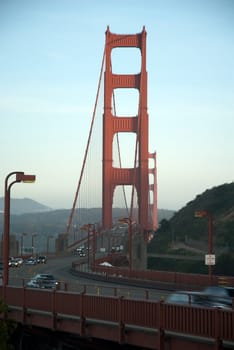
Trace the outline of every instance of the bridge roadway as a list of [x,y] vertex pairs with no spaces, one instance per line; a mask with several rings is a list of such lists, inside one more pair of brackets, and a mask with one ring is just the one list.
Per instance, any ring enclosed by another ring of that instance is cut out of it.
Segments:
[[11,268],[9,271],[9,285],[22,286],[28,282],[35,274],[42,273],[52,273],[60,282],[60,289],[80,293],[84,291],[89,294],[101,295],[118,296],[128,297],[142,299],[148,299],[156,301],[164,300],[170,292],[166,289],[162,289],[158,290],[154,288],[137,287],[132,285],[127,286],[115,283],[106,282],[95,280],[92,281],[92,278],[84,278],[71,273],[71,268],[73,260],[78,260],[77,256],[71,255],[60,258],[53,257],[48,259],[46,264],[28,265],[23,265],[18,268]]
[[[78,279],[69,273],[71,264],[74,256],[57,259],[50,259],[46,265],[24,266],[22,268],[10,269],[10,285],[5,289],[0,286],[0,296],[4,298],[9,308],[8,319],[12,319],[23,325],[20,342],[21,346],[16,349],[25,350],[32,349],[32,343],[27,344],[25,339],[29,339],[28,334],[26,338],[22,336],[30,330],[33,334],[33,350],[42,349],[77,349],[82,340],[89,341],[88,349],[108,349],[121,343],[121,350],[125,345],[128,350],[130,345],[135,348],[166,350],[181,350],[191,348],[189,350],[234,349],[234,311],[199,308],[188,306],[171,305],[159,301],[162,295],[162,291],[156,291],[145,295],[144,288],[120,287],[115,285],[99,288],[96,282],[92,285],[89,280],[88,287],[84,290],[84,285],[87,281]],[[27,279],[40,272],[51,272],[61,280],[61,291],[51,291],[22,288],[22,279]],[[48,334],[52,340],[51,347],[48,346]],[[149,299],[145,301],[145,297],[150,295]]]

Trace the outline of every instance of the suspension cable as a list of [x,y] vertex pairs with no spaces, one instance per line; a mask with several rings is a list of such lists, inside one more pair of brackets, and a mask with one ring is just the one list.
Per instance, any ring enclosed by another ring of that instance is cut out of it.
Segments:
[[69,235],[73,218],[76,205],[78,196],[80,190],[81,182],[82,180],[85,167],[89,148],[92,133],[93,129],[94,121],[96,113],[97,106],[100,90],[101,83],[105,59],[105,47],[104,49],[101,68],[98,85],[95,103],[92,116],[92,119],[89,132],[86,148],[81,171],[79,180],[77,186],[77,188],[74,200],[67,227],[67,231],[66,234]]

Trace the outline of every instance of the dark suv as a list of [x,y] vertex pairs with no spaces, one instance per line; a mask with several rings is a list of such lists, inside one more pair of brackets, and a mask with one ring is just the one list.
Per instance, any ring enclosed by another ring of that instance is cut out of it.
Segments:
[[45,264],[47,261],[46,256],[38,256],[37,261],[37,263],[41,263]]
[[210,286],[206,288],[205,288],[203,292],[207,297],[208,300],[212,303],[214,303],[221,307],[228,308],[232,308],[234,305],[234,287],[218,286]]

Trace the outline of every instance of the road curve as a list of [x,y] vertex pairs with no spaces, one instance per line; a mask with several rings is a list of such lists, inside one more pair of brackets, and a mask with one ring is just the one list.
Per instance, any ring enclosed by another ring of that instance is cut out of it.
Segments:
[[129,298],[146,299],[155,300],[155,301],[163,299],[169,294],[169,291],[152,288],[139,287],[123,285],[116,283],[103,282],[90,279],[82,278],[71,273],[72,262],[77,259],[77,258],[72,255],[69,256],[48,258],[46,264],[28,265],[23,264],[20,268],[9,268],[9,284],[18,286],[26,284],[35,274],[42,273],[52,273],[60,282],[60,288],[63,290],[67,290],[80,293],[85,292],[89,294],[101,295],[122,296]]

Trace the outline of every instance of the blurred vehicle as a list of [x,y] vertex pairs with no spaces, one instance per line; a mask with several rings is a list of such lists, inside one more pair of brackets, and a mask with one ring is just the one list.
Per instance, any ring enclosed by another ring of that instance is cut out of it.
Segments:
[[38,256],[37,261],[37,263],[45,264],[47,261],[47,260],[46,256]]
[[79,253],[83,251],[84,251],[84,246],[81,246],[77,248],[76,247],[75,252]]
[[231,308],[234,304],[234,287],[218,286],[209,286],[204,289],[203,292],[207,300],[210,304],[216,305],[216,307],[225,308]]
[[28,282],[27,282],[26,286],[30,288],[40,288],[40,284],[39,281],[35,280],[36,279],[32,279]]
[[12,257],[10,257],[8,263],[9,267],[19,267],[20,264],[19,264],[18,260]]
[[103,262],[98,265],[103,266],[112,267],[113,265],[108,262],[104,262],[106,261]]
[[37,260],[31,257],[31,258],[26,259],[24,262],[24,264],[29,265],[36,265],[37,264]]
[[215,296],[213,292],[213,289],[211,290],[207,288],[203,291],[196,292],[186,291],[178,291],[169,295],[166,299],[165,302],[167,303],[174,304],[193,305],[191,306],[202,307],[217,308],[224,309],[231,309],[232,307],[232,300],[233,299],[229,298],[229,303],[227,297],[223,297],[223,298]]
[[200,306],[204,306],[204,303],[206,303],[206,301],[204,301],[202,293],[198,292],[182,291],[179,291],[169,294],[165,301],[166,303],[175,304],[191,305]]
[[0,262],[0,279],[4,278],[3,277],[3,275],[4,265],[2,259]]
[[75,254],[80,256],[81,257],[87,256],[86,255],[84,249],[85,249],[84,246],[80,246],[82,247],[79,247],[75,249]]
[[18,261],[19,266],[21,266],[22,265],[24,261],[23,258],[19,257],[16,257],[15,260]]
[[53,289],[57,289],[59,286],[59,281],[51,274],[37,274],[27,283],[27,287],[32,288]]

